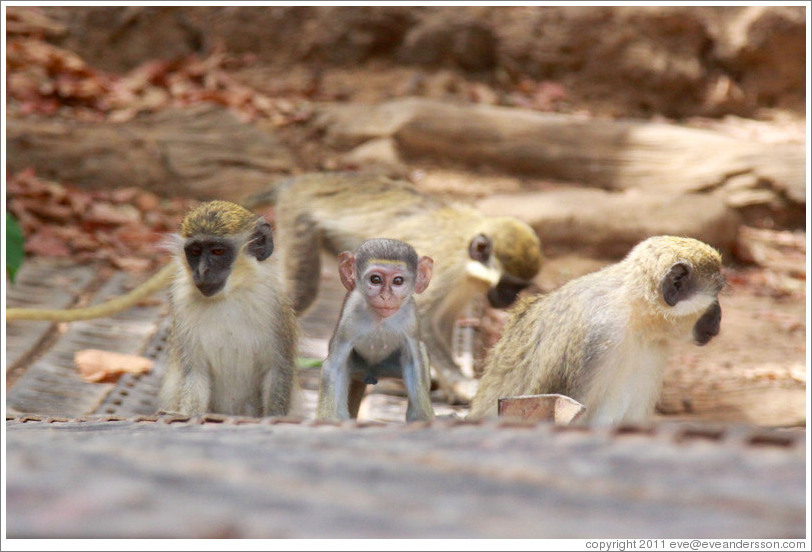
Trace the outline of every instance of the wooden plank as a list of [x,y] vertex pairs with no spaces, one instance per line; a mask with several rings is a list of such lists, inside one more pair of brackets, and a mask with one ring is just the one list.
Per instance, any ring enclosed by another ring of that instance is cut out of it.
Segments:
[[[71,306],[93,281],[97,271],[92,267],[75,265],[64,262],[42,259],[30,259],[23,264],[14,283],[6,287],[6,307],[62,309]],[[6,371],[10,370],[22,359],[33,352],[42,341],[52,326],[51,322],[18,320],[8,322],[6,326]]]
[[159,322],[157,331],[153,334],[141,354],[154,362],[152,371],[142,374],[125,374],[118,380],[99,406],[95,409],[94,414],[123,416],[152,415],[159,410],[158,395],[166,368],[168,352],[166,347],[169,334],[169,319],[165,318]]
[[[46,352],[31,365],[26,370],[8,391],[6,401],[7,407],[18,412],[73,416],[93,413],[112,388],[113,384],[84,382],[79,375],[73,360],[74,353],[82,349],[93,348],[139,355],[149,339],[157,330],[157,322],[164,308],[161,304],[134,307],[112,317],[71,323],[66,333]],[[118,273],[105,283],[95,296],[92,304],[120,295],[130,288],[130,276],[124,273]]]
[[514,418],[522,420],[539,421],[551,421],[561,425],[568,425],[578,419],[586,410],[583,405],[569,397],[558,394],[543,394],[541,395],[530,395],[499,398],[498,403],[498,414],[500,418]]

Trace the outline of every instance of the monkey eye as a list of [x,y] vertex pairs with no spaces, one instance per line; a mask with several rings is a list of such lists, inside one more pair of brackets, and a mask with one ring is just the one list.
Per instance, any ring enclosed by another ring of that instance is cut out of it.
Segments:
[[194,257],[199,257],[202,253],[202,248],[198,245],[191,247],[187,249],[187,254],[188,254]]
[[374,274],[369,278],[369,279],[372,284],[375,285],[379,285],[383,283],[383,280],[380,275]]
[[226,251],[224,247],[213,247],[210,249],[210,253],[216,256],[220,256],[226,253],[224,252]]
[[393,279],[393,284],[397,286],[403,285],[404,281],[404,278],[399,276]]

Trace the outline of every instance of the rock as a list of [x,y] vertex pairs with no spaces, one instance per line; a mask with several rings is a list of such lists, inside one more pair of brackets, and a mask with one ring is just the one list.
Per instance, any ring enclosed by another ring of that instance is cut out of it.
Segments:
[[734,12],[727,12],[724,18],[719,13],[715,19],[713,56],[730,75],[738,75],[739,85],[752,106],[777,106],[799,108],[805,94],[806,79],[803,71],[799,71],[796,60],[805,57],[806,45],[806,19],[802,7],[777,6],[749,6]]
[[68,34],[61,42],[62,47],[74,51],[95,68],[113,72],[126,72],[149,60],[160,59],[171,59],[189,55],[202,49],[205,38],[202,30],[190,24],[187,11],[175,7],[119,6],[86,6],[81,8],[60,6],[45,9],[45,13],[52,16],[67,28]]
[[361,63],[373,57],[390,54],[397,48],[406,32],[413,23],[415,17],[408,8],[387,6],[354,7],[350,9],[332,6],[313,9],[313,16],[304,32],[299,37],[304,46],[303,51],[304,57],[309,60],[321,60],[333,64],[341,65]]
[[531,225],[541,238],[545,254],[552,255],[574,252],[610,259],[617,259],[625,256],[634,245],[653,235],[676,235],[697,238],[719,249],[729,262],[736,243],[739,221],[739,216],[716,197],[700,194],[669,195],[635,192],[613,193],[601,190],[581,189],[561,189],[552,191],[489,197],[477,203],[476,207],[487,215],[510,215],[515,216]]
[[442,17],[413,27],[406,36],[397,54],[398,59],[404,62],[436,67],[445,65],[456,66],[468,71],[491,71],[496,65],[498,57],[498,41],[489,27],[475,21],[461,22],[446,21]]
[[172,59],[194,53],[205,54],[221,44],[229,54],[249,56],[277,66],[304,63],[322,68],[377,61],[451,67],[465,72],[492,72],[510,88],[523,78],[553,82],[567,90],[567,102],[605,114],[645,116],[660,113],[676,118],[694,115],[757,114],[760,107],[786,107],[803,114],[805,97],[805,15],[804,6],[589,6],[448,6],[444,7],[406,6],[213,6],[173,7],[167,6],[73,7],[51,6],[42,10],[64,32],[59,45],[76,52],[94,67],[120,73],[154,58]]
[[709,39],[700,10],[677,7],[567,7],[524,8],[522,15],[507,18],[497,26],[503,57],[517,63],[533,79],[558,81],[569,90],[572,97],[582,99],[611,112],[663,113],[674,116],[690,114],[702,103],[708,71],[702,56]]

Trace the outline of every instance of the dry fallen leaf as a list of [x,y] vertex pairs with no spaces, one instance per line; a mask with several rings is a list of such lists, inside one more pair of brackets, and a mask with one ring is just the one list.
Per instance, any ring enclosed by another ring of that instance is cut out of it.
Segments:
[[153,365],[153,361],[144,357],[93,349],[88,349],[75,352],[74,361],[78,368],[82,377],[85,381],[93,383],[106,382],[115,382],[122,374],[127,373],[141,374],[150,371]]
[[25,247],[26,254],[38,256],[57,257],[69,257],[71,254],[71,250],[56,234],[54,229],[49,226],[43,226],[38,232],[26,238]]
[[152,262],[150,259],[140,258],[129,256],[123,256],[111,255],[110,260],[113,265],[128,272],[144,272],[152,268]]

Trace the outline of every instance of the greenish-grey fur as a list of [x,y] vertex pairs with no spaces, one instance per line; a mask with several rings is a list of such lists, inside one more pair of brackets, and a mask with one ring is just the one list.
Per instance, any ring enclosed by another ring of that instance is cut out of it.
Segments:
[[215,200],[200,205],[190,211],[183,220],[181,227],[181,236],[186,239],[193,235],[233,236],[252,229],[258,220],[256,214],[241,206],[231,202],[219,200]]

